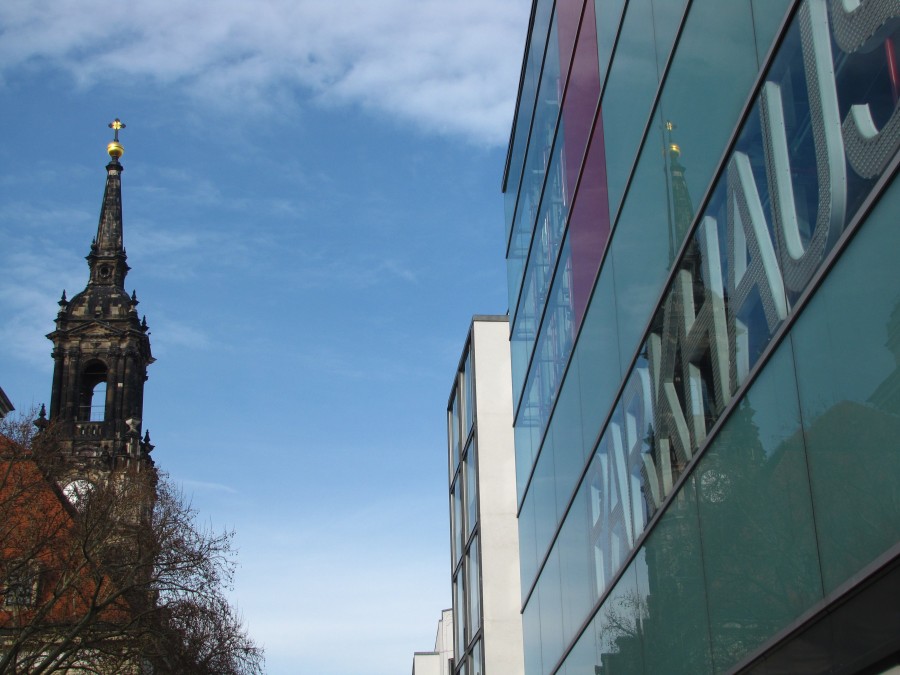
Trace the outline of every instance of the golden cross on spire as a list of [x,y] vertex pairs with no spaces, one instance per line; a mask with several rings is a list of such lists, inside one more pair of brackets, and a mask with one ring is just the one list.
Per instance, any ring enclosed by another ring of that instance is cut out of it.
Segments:
[[119,141],[118,136],[118,131],[126,127],[126,125],[117,118],[108,124],[109,128],[114,129],[114,141],[117,142]]
[[124,149],[118,138],[118,132],[126,126],[120,119],[116,118],[107,126],[114,130],[114,140],[107,144],[107,151],[114,163],[118,164],[118,159],[123,155]]

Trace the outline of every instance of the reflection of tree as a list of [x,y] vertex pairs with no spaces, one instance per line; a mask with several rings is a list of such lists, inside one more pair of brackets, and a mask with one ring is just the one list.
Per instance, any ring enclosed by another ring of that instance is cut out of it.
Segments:
[[641,663],[641,642],[642,622],[647,612],[646,600],[632,587],[618,595],[612,595],[601,610],[598,642],[600,647],[601,663],[595,669],[596,675],[611,675],[615,673],[634,671],[634,663]]
[[707,587],[713,659],[717,665],[732,663],[772,634],[774,626],[795,611],[798,589],[804,588],[803,579],[815,562],[814,552],[798,545],[795,550],[799,555],[795,558],[778,555],[785,543],[797,540],[791,533],[803,527],[801,511],[786,508],[784,502],[765,498],[767,494],[788,495],[796,491],[798,448],[793,448],[785,463],[780,456],[767,463],[758,427],[754,419],[755,410],[746,397],[734,412],[712,449],[698,468],[696,484],[703,535],[703,561]]

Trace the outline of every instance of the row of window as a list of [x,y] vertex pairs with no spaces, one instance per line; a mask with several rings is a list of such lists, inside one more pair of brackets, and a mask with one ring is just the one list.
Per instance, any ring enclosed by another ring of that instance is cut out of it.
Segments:
[[451,553],[454,632],[454,674],[459,675],[482,675],[483,663],[481,633],[481,595],[478,520],[477,450],[474,413],[475,399],[472,348],[467,348],[461,371],[457,375],[448,413],[448,428],[450,476]]
[[459,464],[463,449],[467,442],[474,422],[474,386],[472,356],[472,350],[468,349],[463,364],[462,370],[458,373],[451,394],[448,417],[449,468],[451,481],[459,468]]

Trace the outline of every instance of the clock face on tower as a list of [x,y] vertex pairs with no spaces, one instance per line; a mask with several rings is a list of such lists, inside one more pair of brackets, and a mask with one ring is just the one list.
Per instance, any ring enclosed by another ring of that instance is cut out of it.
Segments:
[[70,503],[77,507],[83,505],[83,500],[90,494],[94,487],[92,483],[85,479],[77,479],[70,482],[63,487],[63,492]]

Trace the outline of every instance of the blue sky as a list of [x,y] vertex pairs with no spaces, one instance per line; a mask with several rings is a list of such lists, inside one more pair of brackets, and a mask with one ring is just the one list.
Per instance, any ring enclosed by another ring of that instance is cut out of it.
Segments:
[[409,672],[413,651],[430,650],[441,609],[450,605],[446,494],[445,406],[471,314],[506,312],[501,179],[530,7],[528,0],[392,0],[205,2],[102,3],[97,0],[9,0],[0,6],[0,371],[0,384],[20,411],[49,400],[51,370],[49,333],[63,287],[71,296],[87,282],[86,256],[99,214],[110,119],[122,118],[125,243],[132,271],[126,281],[147,317],[155,357],[145,392],[144,424],[153,437],[156,463],[182,485],[205,523],[235,529],[240,562],[233,595],[255,639],[266,647],[270,674],[373,675]]

